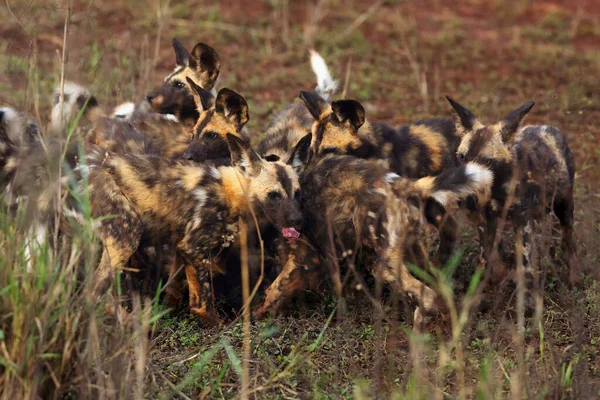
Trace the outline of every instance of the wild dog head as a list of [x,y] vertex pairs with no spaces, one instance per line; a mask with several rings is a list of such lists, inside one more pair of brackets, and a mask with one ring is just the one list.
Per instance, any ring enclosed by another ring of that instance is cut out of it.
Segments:
[[203,43],[198,43],[190,53],[177,39],[173,39],[173,46],[175,51],[177,66],[173,72],[166,77],[162,86],[147,95],[147,99],[155,112],[166,114],[174,114],[181,119],[192,118],[197,118],[197,111],[193,95],[193,91],[186,78],[191,78],[203,89],[210,91],[213,87],[218,77],[221,63],[218,53],[211,47]]
[[235,135],[228,133],[226,137],[230,152],[232,167],[240,174],[243,181],[242,190],[252,206],[257,211],[273,225],[281,230],[283,236],[291,241],[299,237],[299,232],[302,222],[299,202],[300,198],[300,187],[297,173],[294,168],[294,164],[301,163],[306,155],[310,141],[310,133],[297,144],[288,160],[270,162],[263,159],[249,146],[247,142]]
[[361,152],[365,151],[368,146],[367,141],[359,136],[358,131],[365,122],[365,111],[363,106],[358,102],[354,100],[343,100],[333,101],[329,106],[318,94],[302,91],[299,96],[311,114],[315,119],[312,129],[311,155],[332,153],[337,154],[348,154],[361,156]]
[[200,162],[219,159],[229,159],[230,154],[227,139],[228,133],[241,138],[242,129],[249,119],[248,105],[243,97],[230,89],[224,88],[219,91],[214,106],[209,108],[208,99],[211,94],[196,84],[188,77],[188,83],[192,86],[199,109],[203,109],[193,130],[192,141],[184,154],[184,158]]
[[519,129],[524,118],[535,104],[532,100],[527,102],[505,116],[498,122],[492,125],[483,125],[474,114],[451,98],[446,96],[454,111],[453,117],[455,122],[457,134],[462,138],[456,154],[459,162],[463,164],[473,161],[486,165],[505,164],[512,162],[511,146],[516,133]]

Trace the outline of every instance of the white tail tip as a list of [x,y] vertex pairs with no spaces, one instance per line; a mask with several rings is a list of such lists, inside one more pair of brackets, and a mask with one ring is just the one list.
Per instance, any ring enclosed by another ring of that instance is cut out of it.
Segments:
[[313,49],[309,49],[311,67],[317,78],[317,83],[316,92],[327,101],[337,89],[337,82],[333,80],[333,79],[325,61],[321,55]]

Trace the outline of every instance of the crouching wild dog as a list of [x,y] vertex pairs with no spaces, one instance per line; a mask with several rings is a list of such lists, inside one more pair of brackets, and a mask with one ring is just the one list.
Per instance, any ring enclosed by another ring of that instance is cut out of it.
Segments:
[[174,161],[147,155],[120,155],[97,151],[89,156],[90,197],[94,216],[113,215],[117,217],[103,220],[101,230],[104,246],[103,256],[95,274],[96,292],[101,292],[105,285],[132,255],[147,236],[164,238],[186,262],[185,270],[190,292],[190,309],[206,323],[216,322],[217,318],[211,305],[211,275],[224,272],[221,260],[238,234],[237,224],[240,219],[251,221],[251,211],[264,215],[265,219],[280,229],[284,237],[296,237],[302,221],[296,194],[299,189],[298,177],[291,165],[292,161],[271,163],[263,160],[240,138],[228,133],[226,137],[231,156],[231,166],[216,166],[181,160]]
[[[311,147],[312,152],[325,154],[329,153],[350,155],[367,159],[382,159],[387,161],[391,170],[403,177],[415,179],[438,175],[444,170],[457,165],[454,153],[460,140],[456,134],[454,124],[451,118],[443,118],[424,120],[396,129],[381,123],[372,123],[365,120],[365,110],[359,102],[352,100],[338,100],[329,104],[317,94],[309,92],[300,92],[300,97],[314,118],[313,137]],[[444,264],[449,258],[458,239],[456,222],[452,216],[447,214],[437,201],[430,199],[425,203],[425,215],[428,221],[437,228],[440,234],[440,244],[437,259]]]
[[493,125],[485,125],[470,111],[452,99],[447,97],[455,113],[456,129],[462,140],[456,154],[460,163],[477,162],[490,166],[495,176],[491,199],[482,210],[485,226],[480,232],[483,255],[502,278],[505,273],[502,262],[494,258],[494,245],[499,218],[508,205],[508,217],[521,240],[526,289],[526,305],[532,308],[534,301],[531,291],[535,286],[536,276],[534,263],[532,259],[532,244],[538,223],[545,213],[552,210],[559,220],[562,228],[563,258],[569,269],[569,281],[574,284],[579,278],[578,260],[576,256],[576,242],[573,229],[574,217],[573,191],[575,168],[574,158],[565,135],[558,128],[551,126],[521,126],[523,120],[535,103],[531,101],[525,103]]
[[[406,292],[417,299],[419,304],[415,312],[415,326],[417,330],[423,314],[437,310],[440,305],[437,294],[429,287],[412,276],[404,264],[404,249],[418,242],[421,217],[420,204],[428,198],[433,198],[446,208],[461,199],[475,194],[482,203],[488,198],[493,179],[492,173],[485,167],[474,163],[461,167],[446,170],[436,177],[426,177],[416,181],[400,177],[388,169],[383,162],[336,154],[316,154],[308,151],[308,161],[299,177],[302,190],[300,203],[304,219],[302,231],[317,249],[317,254],[323,254],[332,272],[337,296],[341,295],[341,283],[333,268],[339,257],[346,258],[359,246],[363,253],[369,253],[376,261],[369,266],[372,274],[380,277],[400,294]],[[296,274],[295,279],[282,280],[268,289],[266,304],[276,306],[282,303],[279,299],[274,299],[269,295],[289,296],[303,286],[297,282],[310,272],[310,264],[299,266],[286,264],[285,276],[292,276],[292,269],[302,268],[307,270]],[[312,136],[318,133],[316,124],[314,131],[299,143],[310,142]],[[272,311],[262,308],[259,315]],[[331,239],[330,232],[335,236]]]

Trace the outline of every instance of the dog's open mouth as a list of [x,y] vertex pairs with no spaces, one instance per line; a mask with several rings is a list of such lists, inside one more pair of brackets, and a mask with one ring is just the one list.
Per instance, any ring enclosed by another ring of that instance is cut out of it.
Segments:
[[287,227],[282,229],[282,233],[283,237],[287,239],[288,243],[293,244],[294,244],[296,239],[299,238],[300,234],[296,229]]

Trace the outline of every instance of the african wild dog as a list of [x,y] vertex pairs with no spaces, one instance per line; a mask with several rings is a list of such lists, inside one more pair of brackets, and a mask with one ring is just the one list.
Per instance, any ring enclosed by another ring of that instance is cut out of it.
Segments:
[[203,43],[199,43],[189,52],[177,39],[173,39],[173,45],[176,56],[176,67],[173,72],[166,77],[162,86],[151,92],[147,96],[147,100],[155,112],[162,114],[173,114],[185,125],[192,126],[197,122],[199,115],[192,88],[188,82],[188,77],[206,91],[212,91],[213,96],[216,95],[214,87],[219,75],[221,63],[218,53],[211,47]]
[[[318,251],[308,253],[311,258],[316,254],[322,254],[330,266],[337,262],[339,257],[346,258],[358,247],[377,261],[370,265],[370,272],[375,275],[381,273],[384,280],[399,292],[407,292],[418,299],[419,306],[415,312],[415,323],[419,322],[423,312],[435,311],[439,306],[437,295],[433,290],[411,276],[404,264],[404,252],[406,247],[418,243],[421,215],[420,202],[432,197],[446,208],[469,195],[476,195],[481,202],[487,201],[493,178],[491,172],[486,168],[475,163],[446,170],[436,177],[426,177],[416,181],[400,177],[388,169],[383,161],[367,160],[348,155],[318,154],[308,150],[306,163],[300,177],[301,194],[300,203],[304,217],[303,232]],[[289,296],[302,287],[302,280],[317,267],[303,259],[301,263],[287,265],[279,280],[268,290],[265,304],[255,312],[258,317],[275,310],[282,304],[281,296]],[[299,148],[311,142],[311,136],[316,134],[315,130],[300,141]],[[342,290],[338,286],[336,291],[339,296]],[[296,269],[307,269],[298,273]],[[381,264],[381,270],[374,267]],[[301,258],[306,249],[302,248]],[[331,239],[330,232],[335,236]]]
[[[282,159],[287,159],[297,144],[310,130],[314,120],[306,107],[302,102],[296,101],[277,114],[269,126],[258,146],[258,153],[268,161],[276,161]],[[334,94],[337,88],[337,82],[333,80],[330,72],[323,58],[314,50],[310,50],[310,60],[312,69],[316,76],[317,80],[317,86],[315,90],[318,95],[327,100]]]
[[243,129],[249,119],[248,106],[244,98],[232,90],[225,88],[220,90],[212,108],[205,102],[210,94],[199,86],[192,80],[188,78],[188,82],[195,95],[195,99],[203,110],[200,115],[194,128],[191,141],[183,156],[186,159],[198,162],[210,161],[217,164],[228,164],[230,160],[229,148],[227,140],[227,134],[232,134],[249,141]]
[[296,238],[302,220],[296,196],[299,186],[297,174],[289,163],[264,161],[241,138],[228,133],[226,139],[230,149],[231,166],[217,166],[184,160],[171,160],[149,155],[129,154],[119,155],[96,150],[89,158],[90,197],[94,216],[117,215],[103,221],[101,231],[105,248],[100,265],[95,275],[96,293],[102,291],[104,285],[129,259],[147,237],[169,243],[186,261],[186,275],[190,293],[190,306],[193,313],[201,317],[204,322],[209,323],[218,320],[210,303],[211,291],[211,275],[224,272],[222,261],[238,234],[238,220],[246,220],[253,227],[251,209],[278,228],[284,237]]
[[558,128],[551,126],[521,126],[523,119],[535,104],[532,100],[527,102],[507,115],[494,125],[483,125],[473,113],[449,97],[446,97],[454,110],[457,131],[462,139],[456,154],[459,161],[463,163],[474,161],[487,165],[491,168],[495,176],[491,199],[482,211],[486,226],[480,230],[483,255],[489,262],[497,264],[494,267],[501,278],[505,273],[501,260],[493,259],[495,238],[499,219],[504,210],[508,205],[508,218],[512,221],[515,231],[522,237],[523,251],[523,265],[525,269],[527,288],[527,307],[533,307],[533,298],[530,291],[534,286],[535,278],[535,270],[532,260],[532,248],[531,243],[536,232],[536,225],[546,212],[553,210],[560,222],[563,232],[562,238],[563,258],[569,269],[569,281],[574,284],[579,278],[578,261],[576,255],[576,243],[573,230],[574,214],[573,190],[575,167],[575,162],[566,137]]
[[[300,96],[315,120],[313,129],[312,152],[325,154],[329,153],[350,155],[367,159],[383,159],[388,161],[391,170],[403,177],[415,179],[438,175],[444,170],[457,165],[454,154],[459,142],[452,118],[443,118],[424,120],[395,129],[381,123],[371,123],[365,120],[365,110],[359,102],[352,100],[339,100],[328,104],[317,94],[309,92],[300,92]],[[431,199],[425,203],[425,214],[429,223],[435,226],[440,233],[440,244],[437,256],[439,262],[444,263],[449,259],[458,238],[456,222],[452,216],[448,215],[438,202]]]

